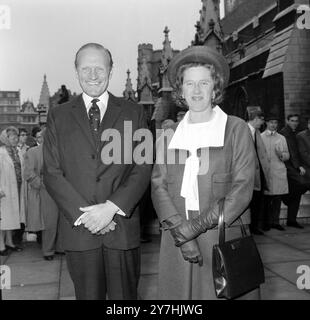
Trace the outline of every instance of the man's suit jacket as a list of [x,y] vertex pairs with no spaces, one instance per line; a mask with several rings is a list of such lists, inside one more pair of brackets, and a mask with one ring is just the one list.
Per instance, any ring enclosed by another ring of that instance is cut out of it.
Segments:
[[297,140],[296,135],[289,126],[284,126],[279,133],[283,135],[286,139],[290,155],[290,157],[286,162],[285,160],[285,164],[287,168],[287,172],[288,178],[296,179],[298,180],[300,176],[299,167],[302,165],[298,148]]
[[310,130],[308,129],[303,131],[298,134],[297,135],[298,148],[302,164],[304,167],[308,167],[310,170]]
[[263,141],[259,130],[255,130],[255,137],[256,143],[254,140],[255,151],[256,149],[255,166],[255,173],[254,186],[254,190],[258,191],[263,190],[269,190],[270,188],[270,171],[267,154],[266,148]]
[[308,129],[297,134],[296,138],[297,138],[299,152],[302,165],[305,168],[306,172],[305,178],[307,179],[309,187],[310,185],[310,130]]
[[[139,214],[135,209],[150,180],[151,165],[124,164],[124,157],[132,156],[134,148],[137,143],[133,143],[132,150],[129,143],[122,143],[122,160],[120,164],[104,164],[101,159],[101,150],[111,142],[101,141],[97,144],[92,134],[82,95],[49,111],[43,151],[44,159],[44,182],[49,193],[57,203],[61,212],[60,217],[60,231],[62,238],[62,244],[65,250],[80,251],[98,248],[103,244],[108,248],[125,250],[138,247],[140,242],[139,223]],[[113,133],[111,129],[116,129],[122,138],[124,133],[124,121],[132,121],[132,132],[140,128],[146,128],[146,123],[142,107],[110,94],[107,109],[100,126],[100,134],[109,130]],[[114,220],[117,224],[116,229],[104,235],[93,235],[82,225],[74,228],[74,223],[82,213],[78,208],[105,202],[106,200],[110,200],[120,208],[127,216],[123,217],[116,213]]]

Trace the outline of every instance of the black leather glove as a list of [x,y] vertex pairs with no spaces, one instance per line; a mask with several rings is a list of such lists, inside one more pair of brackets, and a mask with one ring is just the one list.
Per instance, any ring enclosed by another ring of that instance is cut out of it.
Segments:
[[174,239],[176,246],[180,246],[189,241],[194,239],[200,235],[208,230],[214,228],[218,224],[219,208],[217,201],[205,212],[201,213],[200,215],[195,218],[188,220],[184,219],[181,215],[177,214],[169,218],[164,221]]
[[202,257],[198,243],[196,239],[189,241],[180,246],[180,249],[183,256],[184,260],[188,261],[191,263],[198,263],[200,267],[201,266],[203,265],[203,257]]

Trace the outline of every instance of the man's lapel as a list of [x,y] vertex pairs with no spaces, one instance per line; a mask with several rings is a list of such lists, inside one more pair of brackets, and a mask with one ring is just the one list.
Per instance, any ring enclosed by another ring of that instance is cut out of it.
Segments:
[[[102,135],[103,131],[113,128],[114,125],[116,121],[119,117],[121,113],[122,109],[121,106],[117,100],[113,95],[109,93],[109,97],[107,109],[101,122],[100,127],[100,136]],[[109,141],[103,141],[101,144],[101,148],[105,147],[103,146]]]
[[90,142],[93,146],[95,149],[95,142],[93,138],[86,109],[82,96],[83,95],[79,95],[75,101],[73,102],[72,109],[72,113],[74,117],[75,120],[77,121],[81,128],[83,132],[87,137]]

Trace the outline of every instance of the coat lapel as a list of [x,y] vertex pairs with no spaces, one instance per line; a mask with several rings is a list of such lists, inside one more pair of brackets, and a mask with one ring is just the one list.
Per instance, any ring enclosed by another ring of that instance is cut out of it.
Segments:
[[[113,95],[109,93],[109,97],[107,109],[103,118],[100,125],[100,135],[102,135],[103,131],[106,130],[113,128],[116,121],[119,117],[121,113],[122,109],[121,106],[117,100]],[[101,144],[101,148],[105,147],[103,146],[109,141],[103,141]]]
[[83,132],[86,136],[91,144],[95,149],[95,142],[92,135],[91,130],[89,123],[89,121],[84,103],[82,96],[83,95],[79,95],[75,101],[73,102],[72,109],[72,113],[74,117],[74,118],[80,126]]

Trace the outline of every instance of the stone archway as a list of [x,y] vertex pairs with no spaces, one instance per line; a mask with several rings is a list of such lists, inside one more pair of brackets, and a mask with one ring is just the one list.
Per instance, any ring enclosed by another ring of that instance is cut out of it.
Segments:
[[241,86],[237,88],[234,95],[233,112],[234,115],[239,117],[243,119],[245,119],[246,111],[246,109],[248,105],[248,95],[246,90],[244,86]]

